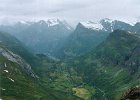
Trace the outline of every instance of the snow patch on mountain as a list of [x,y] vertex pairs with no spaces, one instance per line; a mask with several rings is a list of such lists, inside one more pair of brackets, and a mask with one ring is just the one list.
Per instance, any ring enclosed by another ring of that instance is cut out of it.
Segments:
[[129,18],[117,17],[115,17],[111,19],[114,19],[115,22],[115,20],[120,21],[126,23],[132,26],[134,26],[138,21],[139,23],[138,19],[134,18]]
[[8,64],[4,63],[4,66],[7,67],[7,65]]
[[47,23],[43,20],[38,21],[40,22],[36,22],[40,24],[38,25],[43,25]]
[[50,26],[54,26],[60,23],[58,19],[48,19],[47,23],[49,27]]
[[[3,88],[0,90],[4,91],[7,90]],[[0,100],[1,100],[1,99],[0,98]]]
[[112,23],[114,20],[113,19],[105,18],[106,19],[102,19],[101,21],[108,22],[108,23]]
[[57,19],[53,18],[54,19],[48,19],[38,20],[26,21],[28,20],[23,20],[12,23],[14,24],[9,24],[3,25],[5,24],[0,24],[0,26],[13,26],[11,27],[16,26],[22,26],[20,25],[24,26],[28,26],[27,27],[35,24],[39,24],[40,26],[44,25],[45,26],[46,24],[46,27],[51,27],[59,25],[65,26],[64,27],[69,30],[73,30],[73,28],[64,20]]
[[[73,30],[72,27],[65,20],[59,20],[59,19],[47,19],[47,20],[39,20],[39,21],[34,22],[34,23],[39,24],[41,26],[43,25],[43,26],[45,26],[49,28],[49,27],[54,27],[54,26],[61,25],[62,27],[65,27],[67,30]],[[32,23],[33,23],[33,22]]]
[[79,22],[86,28],[91,29],[99,31],[99,30],[103,30],[103,27],[101,23],[95,22],[97,23],[90,21],[86,21],[88,22]]
[[4,57],[8,59],[8,60],[16,63],[22,67],[26,72],[34,78],[39,78],[33,71],[31,68],[31,66],[23,59],[18,55],[13,53],[14,52],[12,52],[8,50],[6,50],[0,47],[0,54]]
[[8,73],[8,70],[4,70],[4,72]]
[[12,81],[13,82],[15,82],[13,79],[8,77],[8,79]]

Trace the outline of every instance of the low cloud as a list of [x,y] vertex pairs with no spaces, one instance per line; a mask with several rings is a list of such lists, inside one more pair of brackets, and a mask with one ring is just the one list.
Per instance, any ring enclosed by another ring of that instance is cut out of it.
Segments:
[[139,18],[140,14],[139,12],[140,6],[140,0],[1,0],[0,7],[0,11],[1,19],[7,18],[10,19],[18,20],[19,19],[31,19],[48,18],[53,17],[65,19],[71,21],[69,22],[74,22],[84,20],[99,20],[99,19],[107,17],[112,18],[120,17],[129,18]]

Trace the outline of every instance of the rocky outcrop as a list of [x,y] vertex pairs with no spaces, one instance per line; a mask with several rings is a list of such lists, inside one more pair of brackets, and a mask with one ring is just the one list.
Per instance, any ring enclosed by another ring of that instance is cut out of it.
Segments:
[[38,78],[38,77],[31,68],[31,66],[23,59],[18,55],[13,53],[13,52],[8,50],[1,47],[0,48],[0,55],[1,55],[8,59],[9,61],[14,62],[21,66],[24,71],[29,75],[34,78]]
[[129,90],[127,90],[129,91],[125,93],[121,98],[121,100],[140,100],[140,87],[137,87],[133,88]]

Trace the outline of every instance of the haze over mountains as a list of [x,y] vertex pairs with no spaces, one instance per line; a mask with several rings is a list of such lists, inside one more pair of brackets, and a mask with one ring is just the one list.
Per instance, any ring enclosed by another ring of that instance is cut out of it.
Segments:
[[88,52],[93,49],[107,37],[110,32],[112,32],[117,29],[124,30],[135,33],[137,33],[140,31],[139,28],[140,23],[136,23],[135,25],[131,25],[128,23],[122,22],[122,21],[107,19],[109,18],[104,18],[106,19],[103,19],[98,22],[86,21],[88,22],[79,22],[75,29],[72,28],[66,21],[62,21],[58,19],[49,19],[46,21],[42,20],[35,22],[26,22],[22,21],[17,23],[13,25],[2,25],[0,26],[0,30],[3,31],[7,32],[13,35],[26,45],[27,47],[36,53],[42,53],[47,55],[60,56],[56,54],[60,54],[57,52],[62,52],[63,55],[71,56],[80,55],[85,53]]
[[[16,36],[19,40],[25,43],[25,45],[37,53],[46,53],[46,54],[54,52],[54,50],[57,45],[58,48],[58,42],[59,44],[63,41],[64,37],[65,39],[72,31],[73,30],[71,26],[66,23],[65,21],[61,21],[57,19],[51,19],[47,21],[41,20],[37,22],[19,22],[16,24],[12,26],[3,26],[2,25],[1,30],[7,30],[6,32],[12,33],[12,35]],[[61,46],[60,44],[59,46]]]
[[[133,87],[139,89],[140,87],[140,21],[133,25],[122,21],[107,19],[108,18],[100,20],[99,22],[87,21],[78,23],[75,29],[70,26],[67,22],[57,19],[42,20],[35,22],[19,22],[13,25],[0,25],[0,82],[1,80],[0,89],[0,99],[5,100],[72,100],[120,100],[123,94]],[[125,100],[133,98],[140,100],[140,92],[139,92],[133,96],[128,96]]]

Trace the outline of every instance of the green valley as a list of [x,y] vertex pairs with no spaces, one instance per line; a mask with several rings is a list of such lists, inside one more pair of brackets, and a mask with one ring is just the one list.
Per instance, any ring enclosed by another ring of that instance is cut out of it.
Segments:
[[[85,45],[93,39],[90,35],[91,39],[85,44],[82,43],[85,35],[79,41],[80,45],[84,45],[78,50],[82,50],[82,52],[76,51],[71,46],[76,46],[71,42],[68,49],[73,51],[78,55],[74,56],[68,56],[61,52],[60,51],[59,56],[61,55],[62,59],[56,58],[58,55],[56,57],[38,53],[39,54],[34,54],[31,49],[27,47],[21,42],[13,36],[9,34],[4,32],[0,32],[0,99],[5,100],[67,100],[121,100],[122,96],[131,88],[136,88],[136,90],[140,88],[140,39],[138,34],[117,29],[110,33],[97,33],[101,34],[99,42],[97,38],[97,44],[90,48],[87,48],[93,45]],[[90,30],[89,34],[93,34]],[[93,37],[97,35],[95,32]],[[62,47],[61,49],[66,49]],[[86,48],[87,50],[83,49]],[[139,91],[138,94],[139,98]]]

